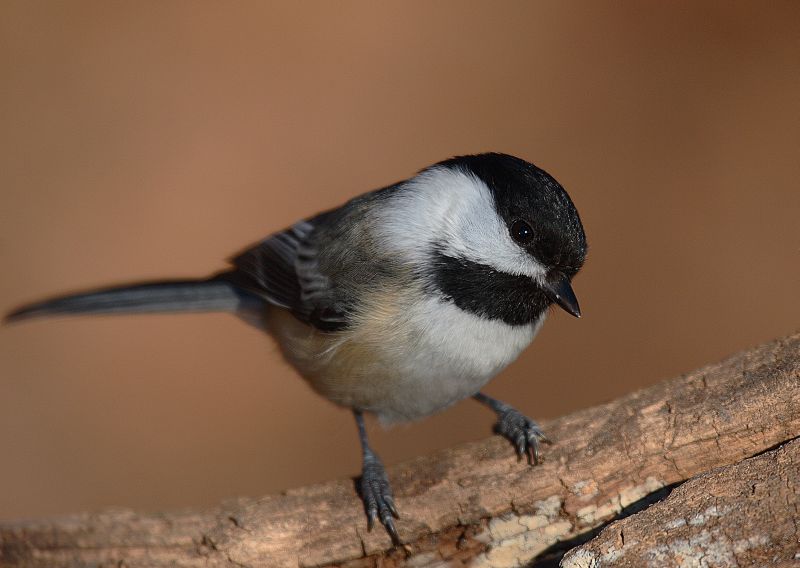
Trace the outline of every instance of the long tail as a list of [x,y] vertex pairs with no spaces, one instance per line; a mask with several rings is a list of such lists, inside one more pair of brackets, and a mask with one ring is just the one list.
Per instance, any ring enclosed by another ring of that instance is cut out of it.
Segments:
[[40,316],[57,315],[140,313],[167,312],[207,312],[214,311],[247,312],[263,307],[264,299],[239,287],[223,278],[215,277],[207,280],[191,280],[161,281],[109,288],[55,298],[23,306],[6,315],[5,322],[12,322]]

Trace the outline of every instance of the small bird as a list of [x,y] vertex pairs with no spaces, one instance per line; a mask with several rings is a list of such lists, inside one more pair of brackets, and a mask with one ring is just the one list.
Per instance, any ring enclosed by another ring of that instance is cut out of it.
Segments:
[[362,450],[363,467],[358,486],[370,530],[377,519],[383,524],[395,545],[402,544],[393,519],[399,517],[383,463],[369,445],[363,415],[372,412],[384,424],[421,419],[471,396],[497,413],[496,432],[510,440],[521,458],[525,454],[532,465],[539,462],[539,443],[549,442],[537,424],[512,407],[480,392],[481,388],[510,363],[530,344],[544,322],[549,306],[556,304],[577,318],[581,312],[570,282],[584,263],[588,247],[578,212],[564,189],[548,173],[521,159],[498,152],[455,157],[432,165],[406,180],[356,197],[339,207],[310,217],[264,239],[231,260],[231,268],[204,279],[163,281],[101,289],[23,306],[7,316],[8,322],[55,314],[228,311],[273,335],[284,356],[321,396],[354,412]]

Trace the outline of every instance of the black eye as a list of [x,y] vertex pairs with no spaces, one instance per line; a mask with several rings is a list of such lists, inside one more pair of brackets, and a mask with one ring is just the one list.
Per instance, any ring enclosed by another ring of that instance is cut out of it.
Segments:
[[525,244],[531,241],[533,237],[533,230],[529,224],[521,220],[516,220],[511,226],[511,237],[518,243]]

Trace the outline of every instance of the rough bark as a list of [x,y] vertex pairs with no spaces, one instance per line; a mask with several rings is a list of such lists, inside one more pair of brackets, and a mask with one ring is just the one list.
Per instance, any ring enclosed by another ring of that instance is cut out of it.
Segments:
[[618,568],[636,568],[672,566],[698,566],[720,567],[800,565],[800,440],[795,440],[777,449],[730,466],[720,468],[690,480],[671,493],[667,498],[644,511],[611,524],[590,542],[569,552],[560,565],[564,568],[600,568],[611,566]]
[[698,474],[754,456],[800,435],[800,333],[741,353],[723,361],[604,404],[543,424],[555,444],[545,449],[544,463],[534,468],[516,459],[507,441],[496,438],[452,448],[388,469],[402,517],[397,525],[406,549],[392,549],[387,535],[380,529],[367,534],[365,519],[351,480],[333,481],[258,499],[239,499],[208,510],[145,515],[125,510],[0,524],[0,564],[11,566],[206,566],[430,566],[462,563],[478,566],[554,565],[552,558],[588,539],[599,527],[646,504],[664,498],[672,487]]

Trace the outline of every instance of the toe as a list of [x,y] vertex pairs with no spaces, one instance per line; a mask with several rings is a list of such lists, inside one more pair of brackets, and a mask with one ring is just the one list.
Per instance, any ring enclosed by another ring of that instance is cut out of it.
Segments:
[[380,468],[365,468],[359,484],[359,489],[367,517],[367,525],[370,532],[378,520],[384,526],[394,545],[398,546],[402,544],[394,522],[394,518],[400,518],[395,505],[390,487],[384,471]]
[[534,437],[529,437],[527,445],[527,451],[529,463],[532,465],[538,465],[540,462],[540,458],[539,445],[537,439]]
[[519,459],[526,454],[527,448],[526,436],[524,431],[520,431],[514,438],[514,444],[516,448]]
[[402,542],[397,531],[393,520],[390,515],[383,523],[385,528],[389,534],[391,539],[394,546],[402,546]]
[[393,499],[391,495],[386,495],[384,499],[385,504],[388,509],[393,517],[399,519],[400,517],[395,505]]
[[371,531],[373,527],[378,516],[378,506],[376,501],[370,493],[369,496],[364,497],[365,508],[367,517],[367,522],[368,530]]

